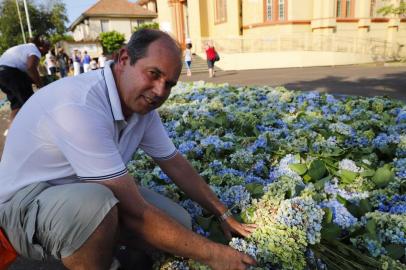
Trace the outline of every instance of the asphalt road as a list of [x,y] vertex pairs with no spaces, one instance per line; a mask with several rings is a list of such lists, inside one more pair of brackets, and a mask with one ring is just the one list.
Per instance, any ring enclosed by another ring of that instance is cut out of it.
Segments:
[[[261,70],[231,71],[220,71],[216,72],[216,77],[208,78],[208,73],[194,73],[191,77],[181,76],[180,81],[195,81],[202,80],[215,83],[228,83],[232,85],[257,85],[284,86],[288,89],[292,90],[315,91],[340,95],[381,96],[385,96],[406,101],[406,64],[399,66],[368,65],[348,66],[324,67],[298,68],[275,69]],[[9,270],[55,270],[66,269],[58,262],[41,263],[23,259],[19,259]],[[0,112],[0,152],[2,152],[5,138],[3,134],[8,124],[7,119],[9,111],[3,108]]]

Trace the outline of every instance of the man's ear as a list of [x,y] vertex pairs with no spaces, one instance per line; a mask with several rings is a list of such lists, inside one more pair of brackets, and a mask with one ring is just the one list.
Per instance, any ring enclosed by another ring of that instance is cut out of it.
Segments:
[[127,61],[128,59],[129,61],[129,57],[128,52],[126,48],[121,48],[119,51],[118,59],[118,63],[121,65],[126,65]]

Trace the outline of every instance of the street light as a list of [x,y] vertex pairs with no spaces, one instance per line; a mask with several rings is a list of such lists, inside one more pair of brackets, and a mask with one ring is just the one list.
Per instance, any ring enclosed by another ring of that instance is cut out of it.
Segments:
[[18,15],[20,23],[20,25],[22,33],[24,43],[27,43],[26,40],[25,34],[22,21],[20,10],[18,2],[18,0],[16,0],[16,3]]
[[27,5],[27,4],[26,0],[23,0],[24,4],[25,10],[27,21],[27,22],[29,33],[30,38],[32,38],[32,34],[30,21],[29,16]]

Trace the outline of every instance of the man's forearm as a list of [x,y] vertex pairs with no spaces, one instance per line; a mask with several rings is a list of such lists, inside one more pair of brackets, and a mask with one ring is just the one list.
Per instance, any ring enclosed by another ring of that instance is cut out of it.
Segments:
[[34,71],[33,69],[28,70],[27,72],[29,76],[35,85],[37,85],[37,87],[42,87],[42,82],[39,74],[37,69],[35,67]]
[[182,226],[158,209],[152,206],[147,206],[144,212],[142,218],[133,218],[129,217],[125,223],[126,228],[129,228],[136,232],[139,237],[147,243],[156,248],[163,251],[180,256],[190,258],[205,263],[212,259],[212,250],[214,249],[225,248],[220,245],[210,241],[207,239]]

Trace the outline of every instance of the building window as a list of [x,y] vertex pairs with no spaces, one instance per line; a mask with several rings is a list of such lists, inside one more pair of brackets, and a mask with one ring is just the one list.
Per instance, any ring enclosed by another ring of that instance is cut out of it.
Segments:
[[270,21],[282,21],[286,19],[286,12],[287,0],[266,0],[265,3],[265,20]]
[[337,0],[336,16],[337,17],[341,17],[342,3],[342,1],[341,0]]
[[336,17],[339,18],[353,18],[355,14],[354,13],[355,0],[337,0],[336,3]]
[[227,7],[226,0],[215,0],[215,23],[222,23],[227,21]]
[[266,12],[267,16],[266,15],[267,20],[271,20],[269,21],[273,20],[273,0],[267,0]]
[[279,0],[278,6],[279,14],[279,20],[284,20],[285,18],[285,5],[284,1],[286,0]]
[[101,22],[101,32],[108,32],[109,30],[109,20],[103,20],[99,21]]

